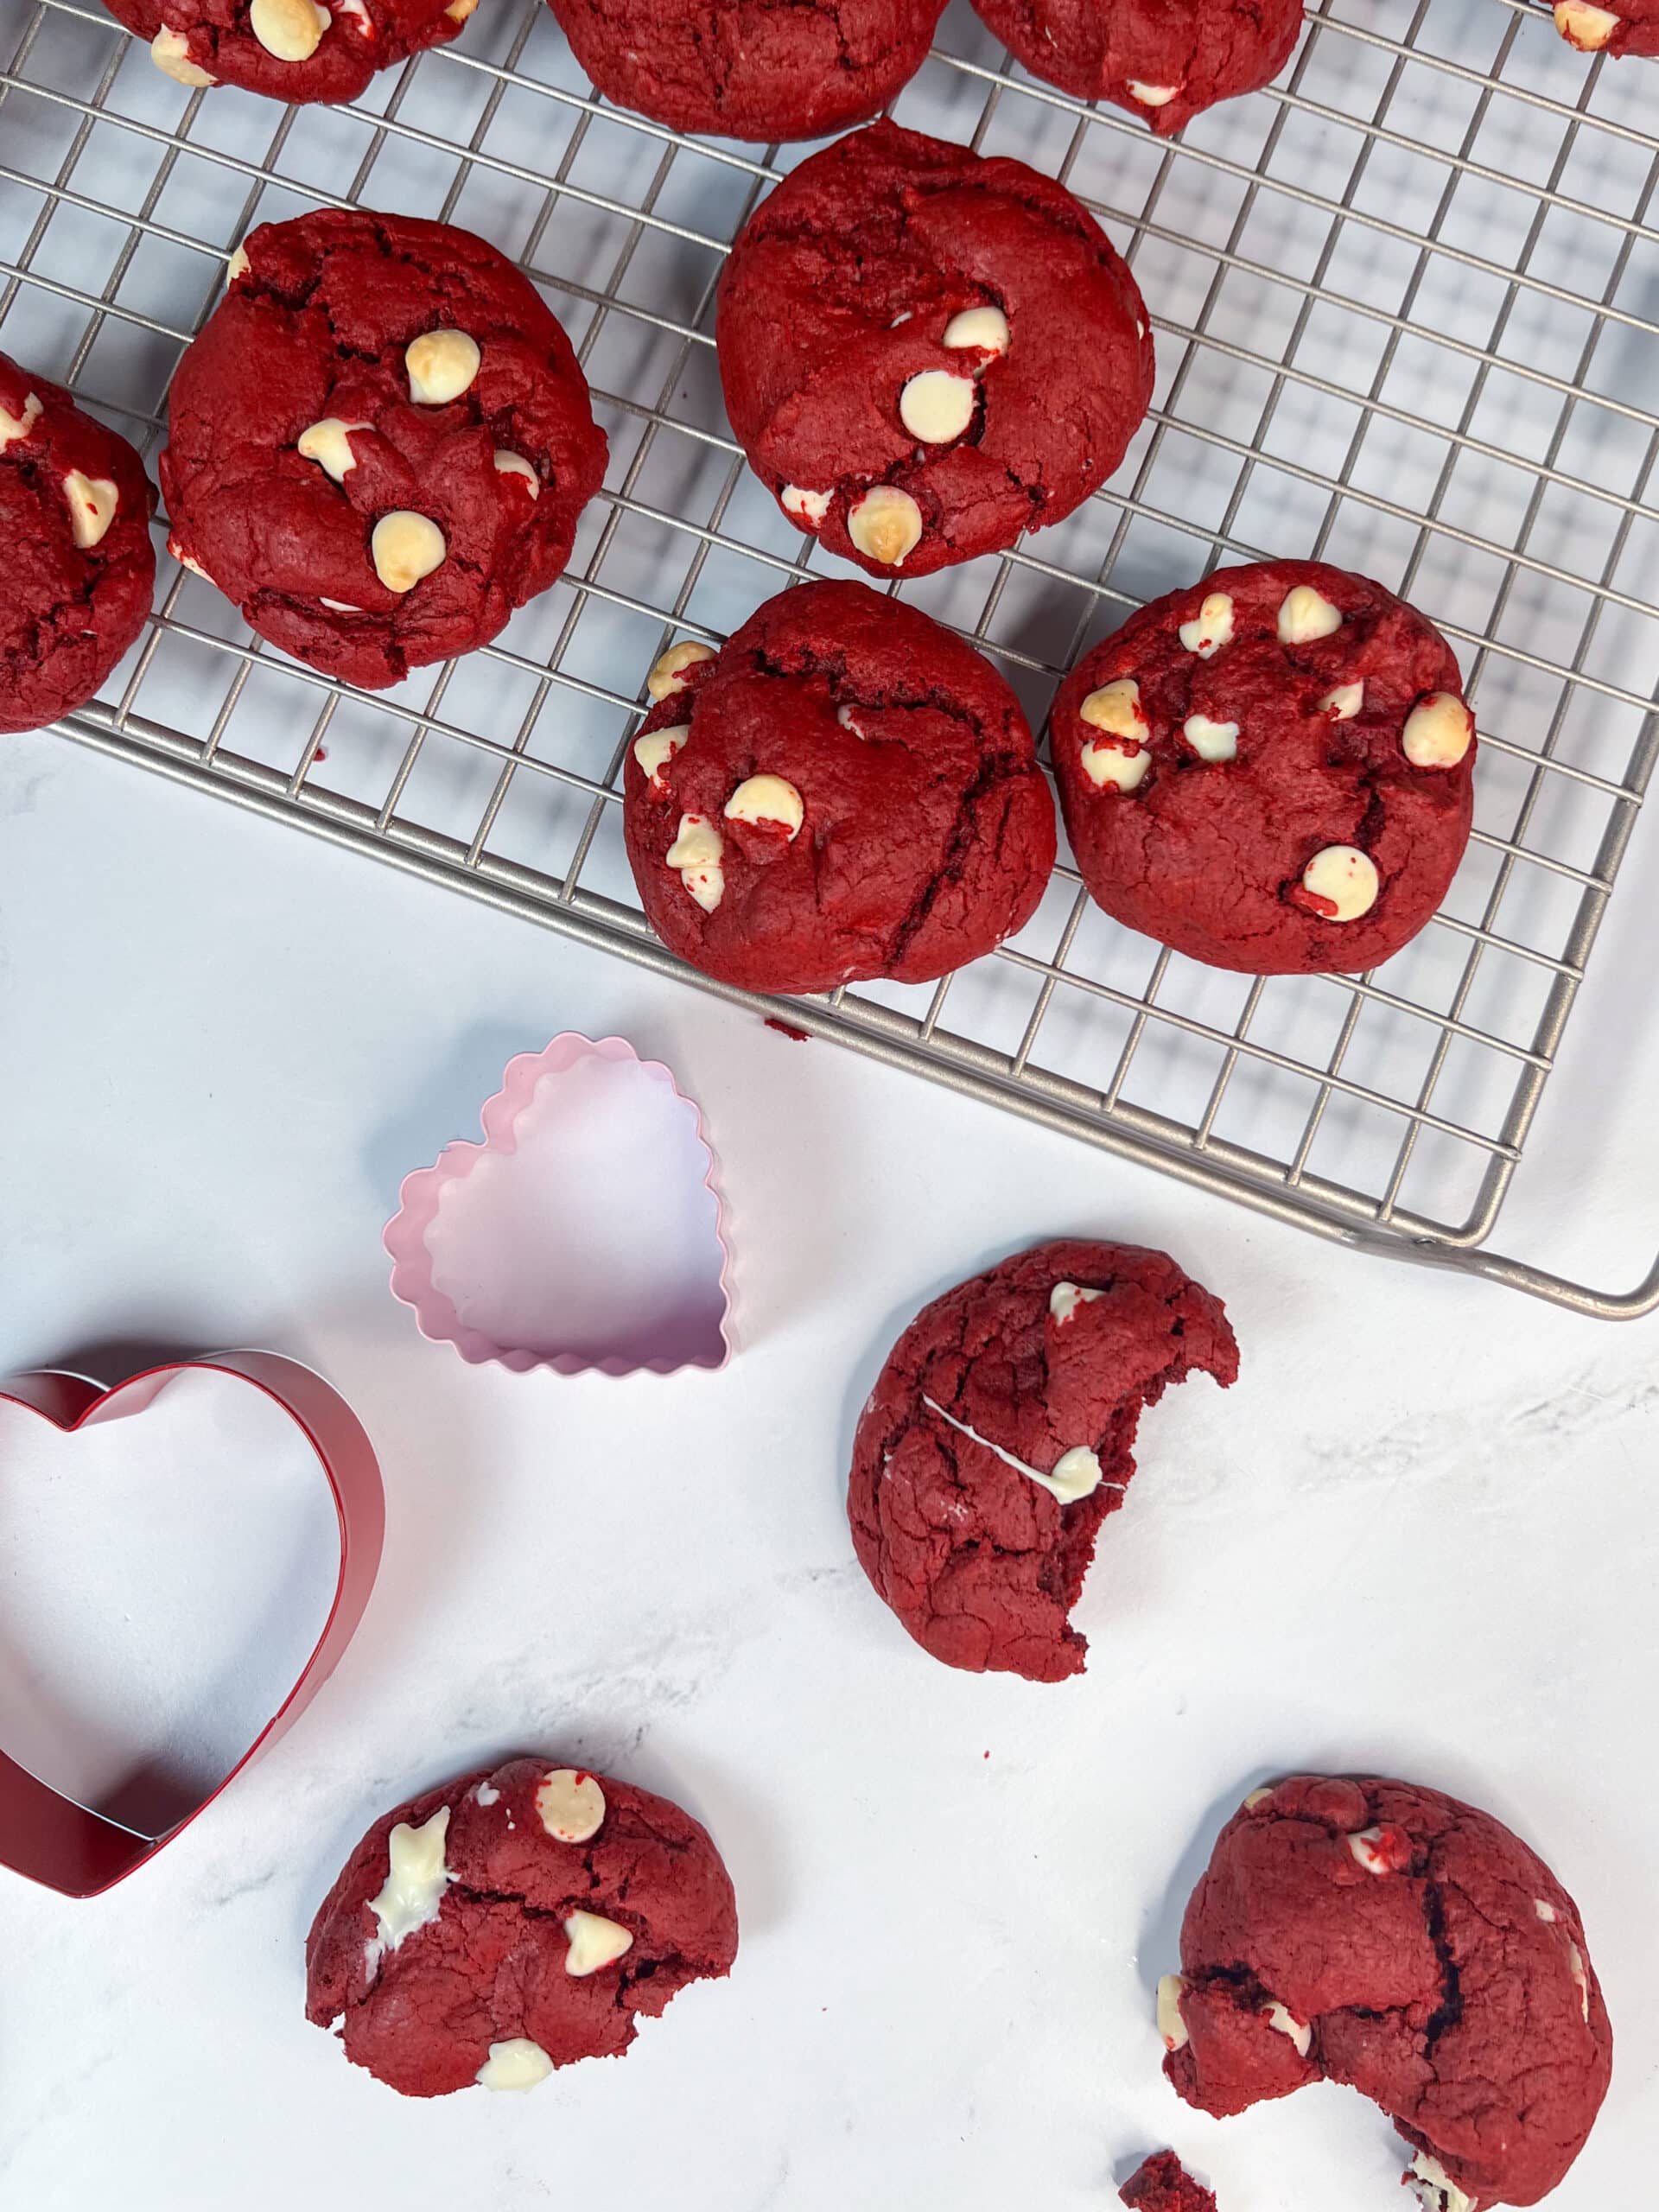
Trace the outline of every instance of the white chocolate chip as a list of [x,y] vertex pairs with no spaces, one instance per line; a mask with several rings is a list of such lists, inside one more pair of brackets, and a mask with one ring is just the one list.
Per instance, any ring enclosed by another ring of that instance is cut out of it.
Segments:
[[1266,2008],[1264,2016],[1269,2027],[1292,2040],[1300,2056],[1306,2057],[1311,2048],[1312,2036],[1311,2025],[1298,2020],[1281,2002],[1273,1999]]
[[351,18],[358,27],[359,35],[366,40],[372,40],[376,35],[375,27],[364,0],[332,0],[332,10],[337,19],[343,16]]
[[1406,2178],[1408,2185],[1415,2190],[1426,2212],[1475,2212],[1474,2200],[1451,2181],[1440,2162],[1427,2152],[1418,2152]]
[[566,1974],[585,1978],[623,1956],[631,1949],[635,1937],[628,1929],[600,1916],[579,1910],[568,1916],[563,1923],[569,1944],[565,1963]]
[[318,604],[334,612],[352,613],[361,613],[365,610],[354,603],[340,601],[321,594],[318,594]]
[[490,2044],[487,2061],[474,2075],[476,2084],[492,2091],[524,2092],[535,2088],[553,2071],[553,2062],[541,2047],[527,2038],[519,2037]]
[[1211,762],[1228,760],[1236,757],[1239,725],[1235,722],[1216,721],[1202,714],[1195,714],[1186,718],[1183,725],[1183,735],[1202,760]]
[[1465,758],[1474,734],[1474,717],[1462,699],[1455,693],[1434,692],[1420,702],[1408,716],[1402,734],[1402,749],[1413,766],[1425,770],[1455,766]]
[[227,258],[226,280],[227,288],[248,272],[251,264],[245,247],[238,244]]
[[720,833],[704,815],[688,813],[681,815],[677,837],[665,855],[665,865],[678,871],[688,894],[707,912],[714,912],[723,897],[724,880],[722,866],[723,842]]
[[1313,900],[1327,904],[1331,911],[1319,910],[1323,918],[1343,924],[1360,918],[1374,906],[1381,884],[1375,864],[1366,854],[1353,846],[1338,845],[1321,849],[1308,861],[1301,874],[1302,887]]
[[1582,1954],[1576,1943],[1570,1943],[1568,1952],[1569,1970],[1579,1993],[1583,2019],[1587,2025],[1590,2018],[1590,1985]]
[[1156,1996],[1156,2018],[1157,2029],[1167,2051],[1173,2052],[1184,2047],[1190,2039],[1180,2010],[1180,2000],[1188,1987],[1185,1979],[1178,1974],[1166,1974],[1158,1982]]
[[404,356],[412,400],[419,405],[444,405],[467,392],[478,375],[481,359],[480,349],[471,335],[454,328],[441,328],[427,333],[410,343]]
[[715,649],[705,643],[684,639],[671,645],[660,654],[647,674],[646,687],[652,702],[659,702],[673,692],[684,688],[683,671],[716,658]]
[[1151,85],[1137,80],[1128,80],[1128,89],[1134,99],[1140,104],[1148,107],[1160,108],[1167,105],[1176,98],[1179,91],[1179,86],[1165,86]]
[[1151,766],[1151,753],[1141,742],[1149,727],[1141,707],[1138,683],[1126,677],[1114,680],[1088,693],[1077,711],[1084,723],[1103,733],[1102,738],[1084,741],[1079,760],[1085,774],[1098,789],[1110,785],[1123,793],[1137,789]]
[[1363,1831],[1349,1834],[1345,1839],[1350,1852],[1357,1864],[1374,1877],[1384,1877],[1402,1870],[1394,1852],[1401,1839],[1399,1831],[1375,1825]]
[[478,1784],[472,1794],[475,1802],[482,1808],[488,1808],[499,1802],[501,1793],[487,1780]]
[[336,417],[325,417],[308,427],[296,442],[296,450],[302,458],[315,461],[333,480],[339,482],[358,464],[349,442],[349,432],[371,429],[367,421],[347,421]]
[[1580,51],[1594,52],[1605,46],[1621,24],[1619,16],[1593,4],[1588,0],[1558,0],[1553,10],[1555,25],[1561,35]]
[[961,435],[972,422],[976,402],[976,386],[973,378],[948,371],[927,370],[909,378],[899,394],[899,410],[903,426],[912,436],[926,444],[947,444]]
[[71,470],[63,477],[61,489],[68,506],[73,536],[76,547],[87,550],[96,547],[105,536],[117,513],[119,499],[118,487],[113,480],[103,478],[91,479],[79,470]]
[[1050,1294],[1049,1310],[1058,1326],[1064,1326],[1073,1320],[1079,1306],[1101,1300],[1107,1294],[1099,1288],[1083,1287],[1064,1281],[1056,1284]]
[[785,779],[772,774],[758,774],[741,782],[727,802],[724,810],[725,818],[753,825],[768,824],[781,826],[786,830],[788,842],[793,842],[804,822],[804,804],[798,790]]
[[169,535],[167,543],[167,551],[180,565],[210,583],[213,581],[204,567],[193,556],[183,550],[175,535]]
[[1205,595],[1197,617],[1179,626],[1178,634],[1183,647],[1206,660],[1232,639],[1234,626],[1234,603],[1230,595],[1222,591]]
[[498,474],[518,477],[528,483],[532,499],[538,499],[542,487],[540,478],[534,466],[526,459],[509,450],[499,448],[493,454],[493,465]]
[[315,51],[325,32],[332,27],[333,16],[313,0],[252,0],[249,14],[250,29],[262,48],[277,60],[294,63],[308,60]]
[[559,1769],[550,1771],[537,1789],[535,1799],[536,1810],[547,1834],[556,1840],[573,1844],[583,1843],[597,1834],[606,1817],[606,1801],[599,1781],[583,1770]]
[[1274,1787],[1270,1786],[1261,1786],[1249,1792],[1243,1802],[1243,1809],[1250,1810],[1270,1799],[1274,1794]]
[[1287,645],[1312,642],[1333,633],[1344,620],[1339,610],[1312,585],[1304,584],[1294,587],[1280,606],[1277,620],[1277,636]]
[[1554,1923],[1556,1920],[1557,1915],[1553,1906],[1544,1899],[1535,1900],[1535,1911],[1538,1921],[1546,1923]]
[[30,435],[33,426],[43,411],[41,403],[34,392],[26,394],[21,416],[14,416],[0,404],[0,450],[20,440],[25,440]]
[[787,483],[780,493],[780,502],[788,515],[804,528],[815,529],[820,526],[833,500],[834,492],[809,490]]
[[401,1821],[393,1827],[388,1837],[388,1873],[381,1892],[369,1902],[379,1930],[378,1938],[367,1946],[369,1972],[374,1973],[384,1953],[397,1949],[410,1935],[438,1917],[444,1892],[453,1878],[445,1862],[445,1847],[451,1808],[443,1805],[418,1827]]
[[660,772],[683,747],[690,736],[690,725],[682,724],[650,732],[636,739],[632,748],[635,760],[646,776],[652,793],[661,796],[667,788]]
[[836,720],[838,726],[851,732],[856,737],[862,740],[865,734],[856,719],[855,709],[850,705],[843,704],[836,709]]
[[1125,793],[1135,791],[1144,779],[1152,764],[1149,749],[1116,740],[1103,739],[1086,741],[1079,757],[1084,774],[1098,788],[1110,787]]
[[878,484],[864,493],[850,509],[848,518],[849,536],[858,552],[885,567],[899,568],[920,540],[923,524],[920,507],[909,493],[896,486]]
[[476,10],[478,0],[449,0],[449,3],[444,10],[445,16],[460,24],[464,24]]
[[379,518],[370,537],[371,560],[382,583],[393,593],[405,594],[437,569],[446,558],[447,544],[442,531],[428,517],[409,511],[395,511]]
[[942,335],[942,344],[949,349],[976,349],[1000,357],[1009,352],[1011,333],[1005,314],[996,306],[985,305],[961,311],[949,321]]
[[1090,1447],[1079,1446],[1069,1448],[1057,1460],[1045,1484],[1063,1505],[1092,1494],[1100,1484],[1103,1472],[1096,1453]]
[[1091,727],[1112,735],[1138,741],[1148,730],[1147,720],[1141,707],[1138,682],[1126,677],[1114,680],[1089,692],[1077,709],[1081,719]]
[[164,26],[151,41],[151,56],[156,67],[175,81],[193,89],[215,86],[219,80],[189,58],[188,41],[183,34]]
[[[1101,1484],[1102,1472],[1096,1455],[1087,1446],[1074,1446],[1061,1455],[1052,1471],[1046,1473],[1027,1464],[988,1439],[925,1394],[921,1402],[954,1429],[981,1446],[1019,1474],[1051,1492],[1064,1505],[1090,1494]],[[1119,1489],[1123,1485],[1114,1484],[1107,1486]]]
[[1319,710],[1326,713],[1333,721],[1344,721],[1356,718],[1363,708],[1365,688],[1365,682],[1362,679],[1333,688],[1317,702]]

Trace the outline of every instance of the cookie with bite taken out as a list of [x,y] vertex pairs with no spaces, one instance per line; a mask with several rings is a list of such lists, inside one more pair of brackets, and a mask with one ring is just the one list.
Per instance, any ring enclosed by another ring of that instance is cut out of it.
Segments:
[[1499,2205],[1532,2206],[1559,2185],[1582,2147],[1609,2085],[1612,2034],[1576,1904],[1539,1856],[1493,1816],[1427,1787],[1380,1777],[1301,1775],[1252,1791],[1222,1831],[1182,1921],[1179,1972],[1160,1984],[1158,2008],[1167,2079],[1188,2104],[1220,2117],[1324,2079],[1353,2087],[1382,2107],[1414,2152],[1405,2179],[1427,2212],[1483,2212]]
[[1018,1254],[952,1289],[923,1310],[890,1352],[856,1428],[847,1504],[855,1552],[875,1591],[918,1644],[948,1665],[1054,1682],[1083,1670],[1087,1643],[1069,1621],[1105,1519],[1122,1506],[1136,1469],[1132,1450],[1141,1411],[1195,1370],[1229,1386],[1238,1374],[1237,1347],[1221,1303],[1160,1251],[1066,1239]]

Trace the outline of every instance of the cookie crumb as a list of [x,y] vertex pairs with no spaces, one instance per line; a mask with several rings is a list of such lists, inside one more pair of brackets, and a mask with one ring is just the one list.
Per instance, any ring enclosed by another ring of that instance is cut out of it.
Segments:
[[1192,2178],[1173,2151],[1166,2150],[1148,2157],[1117,2192],[1122,2202],[1135,2212],[1218,2212],[1214,2194]]

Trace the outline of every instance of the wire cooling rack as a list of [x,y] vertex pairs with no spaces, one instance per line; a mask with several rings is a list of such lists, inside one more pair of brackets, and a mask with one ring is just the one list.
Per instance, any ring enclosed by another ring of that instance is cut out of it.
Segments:
[[[1201,968],[1109,923],[1065,862],[1033,923],[996,954],[930,988],[868,986],[790,1007],[802,1027],[1326,1234],[1460,1267],[1608,1317],[1659,1306],[1659,1267],[1635,1293],[1610,1296],[1484,1249],[1510,1187],[1659,747],[1653,467],[1659,446],[1659,232],[1649,222],[1659,146],[1649,129],[1655,65],[1586,62],[1525,0],[1325,0],[1278,86],[1201,117],[1176,148],[1022,76],[959,0],[925,68],[894,105],[898,119],[1054,172],[1096,212],[1135,266],[1154,321],[1160,372],[1153,412],[1110,487],[1020,549],[900,588],[991,654],[1039,726],[1059,672],[1133,607],[1226,559],[1314,554],[1373,574],[1432,613],[1459,648],[1483,731],[1475,838],[1441,915],[1407,950],[1366,978],[1242,978]],[[492,238],[530,272],[573,333],[613,445],[609,485],[587,513],[569,574],[486,650],[372,697],[327,682],[261,645],[213,588],[166,560],[156,613],[137,647],[66,734],[689,981],[645,927],[621,849],[619,768],[652,658],[671,634],[722,636],[772,591],[828,563],[747,474],[721,411],[712,342],[713,296],[725,246],[769,183],[804,150],[689,141],[597,101],[540,0],[486,0],[459,45],[407,64],[351,110],[283,110],[238,92],[180,89],[91,0],[0,0],[0,345],[65,383],[155,456],[175,360],[219,293],[224,257],[253,222],[349,202],[451,219]]]

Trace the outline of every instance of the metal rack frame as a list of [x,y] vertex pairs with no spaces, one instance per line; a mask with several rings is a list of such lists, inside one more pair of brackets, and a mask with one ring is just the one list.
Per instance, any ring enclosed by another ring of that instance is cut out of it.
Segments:
[[[1524,0],[1323,0],[1281,84],[1200,119],[1179,145],[1023,77],[958,6],[899,119],[1037,161],[1071,185],[1138,266],[1160,348],[1155,406],[1123,469],[1081,515],[1001,555],[902,589],[989,652],[1039,720],[1060,671],[1130,607],[1226,559],[1309,552],[1365,568],[1428,607],[1459,647],[1483,726],[1482,799],[1470,856],[1441,917],[1396,961],[1363,978],[1220,978],[1105,922],[1065,863],[1036,921],[996,954],[920,993],[872,985],[787,1006],[798,1026],[1335,1239],[1480,1274],[1608,1319],[1659,1306],[1659,1264],[1628,1294],[1608,1294],[1485,1249],[1522,1155],[1658,753],[1659,607],[1631,579],[1650,531],[1659,410],[1630,397],[1659,321],[1644,306],[1659,141],[1636,123],[1640,90],[1564,48]],[[65,735],[705,988],[647,931],[619,856],[620,766],[651,658],[671,632],[715,636],[822,557],[755,499],[711,378],[713,288],[729,237],[796,149],[753,150],[685,139],[595,99],[536,0],[488,0],[462,44],[411,61],[350,111],[296,110],[172,87],[90,0],[0,0],[0,342],[68,384],[154,454],[172,365],[213,302],[221,258],[254,221],[315,204],[385,204],[413,176],[437,194],[418,209],[496,236],[564,315],[613,434],[613,467],[564,581],[489,648],[372,697],[274,655],[212,590],[169,564],[149,628],[98,702],[59,726]]]

